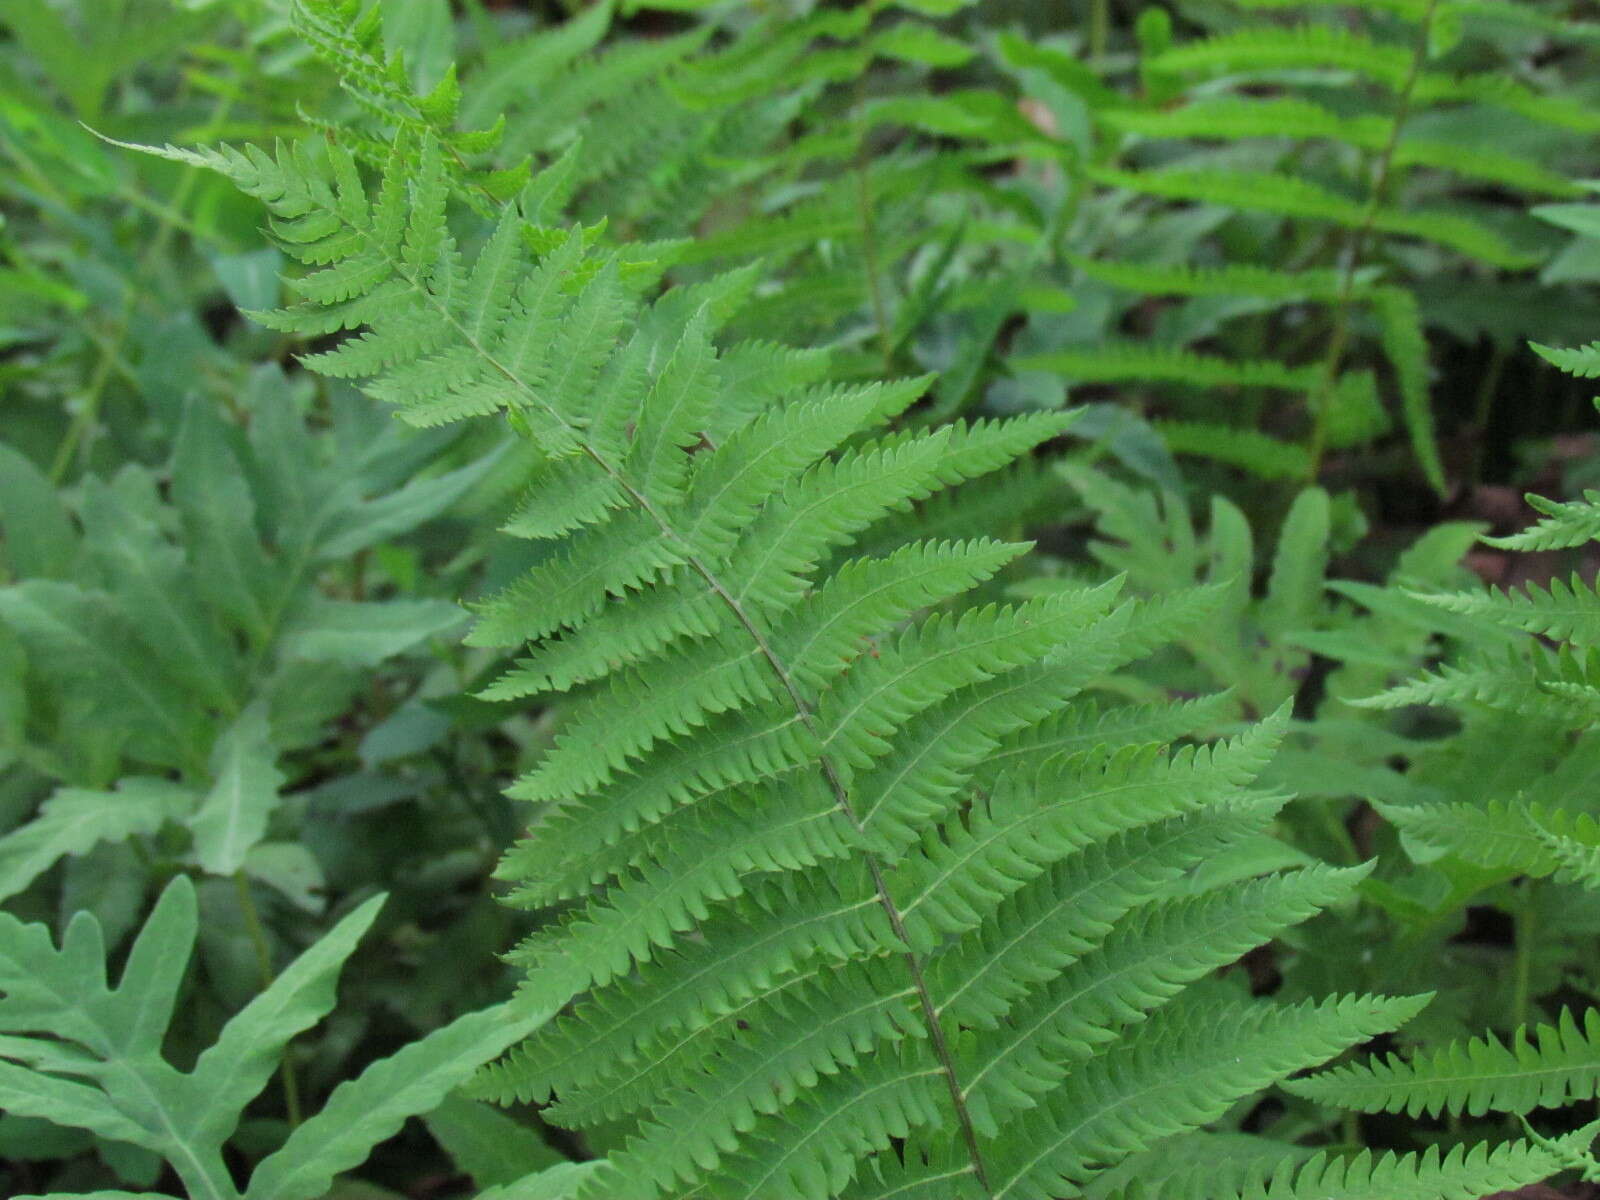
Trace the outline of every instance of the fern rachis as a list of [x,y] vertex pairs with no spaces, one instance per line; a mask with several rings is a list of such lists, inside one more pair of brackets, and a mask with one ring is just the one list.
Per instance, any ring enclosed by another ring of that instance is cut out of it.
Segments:
[[495,689],[504,697],[571,690],[553,745],[512,793],[546,806],[504,866],[526,903],[577,902],[517,950],[533,998],[575,1005],[479,1080],[479,1095],[557,1103],[551,1114],[575,1124],[631,1115],[637,1131],[580,1196],[1055,1198],[1163,1137],[1205,1124],[1254,1091],[1406,1020],[1422,1000],[1354,997],[1292,1007],[1252,1001],[1224,982],[1199,1000],[1186,991],[1258,941],[1350,893],[1364,871],[1319,869],[1190,889],[1196,850],[1259,833],[1279,801],[1253,789],[1283,722],[1202,749],[1094,740],[1066,752],[1052,715],[1084,716],[1079,693],[1146,643],[1115,586],[1063,586],[1019,603],[981,603],[970,594],[1020,551],[992,540],[908,540],[867,554],[863,535],[950,487],[1005,467],[1066,428],[1060,415],[882,433],[923,386],[822,387],[792,358],[770,359],[759,408],[732,392],[715,331],[754,283],[747,270],[643,300],[654,272],[586,236],[545,230],[511,204],[470,263],[448,233],[449,168],[431,137],[403,134],[371,193],[354,158],[337,144],[277,154],[165,152],[221,170],[270,206],[281,239],[305,267],[301,304],[269,318],[287,332],[354,331],[311,365],[354,378],[423,425],[500,413],[543,457],[512,528],[545,544],[541,564],[481,607],[474,643],[528,652]]
[[[1118,922],[1056,906],[1047,898],[1109,883],[1098,848],[1147,828],[1187,842],[1256,826],[1234,811],[1270,740],[1169,757],[1150,746],[1052,759],[970,789],[984,758],[1002,743],[1027,748],[1030,732],[1125,650],[1115,588],[1069,589],[1017,605],[946,607],[1019,553],[1001,542],[911,543],[883,557],[850,557],[849,545],[882,516],[1003,465],[1064,428],[1061,416],[871,436],[919,394],[919,385],[801,391],[751,420],[730,415],[705,315],[734,278],[638,308],[611,265],[569,239],[542,262],[525,255],[510,212],[470,269],[444,237],[438,153],[401,143],[373,202],[336,146],[325,169],[300,151],[276,159],[207,156],[295,223],[312,303],[274,319],[289,327],[327,328],[324,303],[354,304],[365,331],[317,359],[320,366],[378,369],[371,387],[423,421],[504,408],[567,480],[581,462],[604,486],[538,491],[556,507],[528,531],[557,537],[550,564],[483,606],[475,642],[534,646],[498,691],[515,695],[598,676],[569,712],[549,755],[514,791],[552,805],[506,866],[530,902],[603,890],[518,951],[537,995],[592,995],[482,1080],[485,1096],[561,1097],[554,1116],[641,1111],[640,1133],[594,1188],[644,1196],[693,1184],[709,1195],[866,1195],[893,1139],[914,1138],[901,1170],[982,1196],[1049,1196],[1060,1175],[1085,1176],[1099,1151],[1125,1153],[1150,1141],[1113,1115],[1020,1156],[1003,1135],[1010,1118],[1053,1099],[1073,1060],[1095,1062],[1202,973],[1349,888],[1349,872],[1211,895],[1201,929],[1237,910],[1241,944],[1214,942],[1174,975],[1169,959],[1188,925],[1149,881],[1129,901],[1140,920],[1117,940]],[[1268,1058],[1190,1097],[1175,1130],[1211,1115],[1291,1062],[1307,1065],[1404,1017],[1413,1001],[1366,1001],[1277,1013]],[[1061,977],[1062,991],[1023,1041],[977,1043],[954,1014],[978,1002],[986,1024],[1020,1018],[1039,986]],[[1067,939],[1050,955],[1010,926],[1048,909]]]

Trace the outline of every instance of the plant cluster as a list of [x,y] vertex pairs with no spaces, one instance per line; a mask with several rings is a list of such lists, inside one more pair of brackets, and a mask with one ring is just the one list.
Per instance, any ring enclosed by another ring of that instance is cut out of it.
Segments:
[[1589,794],[1600,756],[1600,500],[1584,402],[1600,363],[1600,221],[1591,199],[1600,29],[1562,0],[1198,0],[1081,6],[888,0],[856,5],[402,0],[61,0],[0,14],[0,379],[0,1126],[0,1190],[40,1197],[884,1200],[1470,1200],[1531,1185],[1600,1183],[1600,814]]

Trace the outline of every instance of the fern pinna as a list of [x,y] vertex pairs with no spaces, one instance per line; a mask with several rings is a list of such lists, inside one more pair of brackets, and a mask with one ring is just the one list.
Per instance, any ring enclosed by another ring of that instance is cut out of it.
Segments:
[[[1159,1142],[1217,1118],[1242,1097],[1407,1020],[1424,998],[1345,997],[1290,1007],[1257,1000],[1215,972],[1284,927],[1347,895],[1365,871],[1316,867],[1259,879],[1191,870],[1263,830],[1282,798],[1251,787],[1280,730],[1277,719],[1218,746],[1170,752],[1076,698],[1093,679],[1148,647],[1161,622],[1118,604],[1117,585],[1052,587],[1021,603],[979,602],[974,593],[1027,549],[993,540],[896,540],[867,555],[851,548],[888,515],[901,530],[922,500],[1019,459],[1068,427],[1061,414],[894,431],[925,383],[830,386],[820,357],[765,343],[716,348],[714,332],[756,282],[749,269],[654,295],[656,266],[533,223],[512,202],[468,257],[449,231],[447,166],[435,140],[402,132],[374,187],[337,140],[278,150],[161,152],[222,171],[270,207],[275,236],[305,266],[298,305],[263,318],[300,336],[349,335],[303,360],[325,374],[358,378],[417,425],[502,414],[542,460],[506,529],[532,543],[526,577],[482,605],[473,641],[527,651],[488,691],[500,698],[568,693],[555,743],[511,794],[540,806],[530,833],[504,861],[518,903],[572,907],[519,948],[530,998],[573,1006],[479,1079],[480,1096],[551,1103],[549,1117],[574,1127],[629,1118],[634,1136],[578,1190],[581,1197],[1059,1197]],[[1494,1158],[1311,1164],[1350,1195],[1467,1194],[1542,1177],[1561,1165],[1554,1149],[1520,1142]]]

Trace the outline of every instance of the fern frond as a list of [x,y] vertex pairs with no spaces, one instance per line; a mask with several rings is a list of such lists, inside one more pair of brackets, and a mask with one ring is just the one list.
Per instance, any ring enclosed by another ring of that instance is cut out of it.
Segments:
[[1307,23],[1285,27],[1250,27],[1169,47],[1146,61],[1149,69],[1159,72],[1213,77],[1226,74],[1248,75],[1286,71],[1326,71],[1361,77],[1396,93],[1408,87],[1419,104],[1456,102],[1481,103],[1514,112],[1531,120],[1583,133],[1600,127],[1600,117],[1566,97],[1543,95],[1505,73],[1454,74],[1425,70],[1411,81],[1412,49],[1402,44],[1378,41],[1343,27],[1330,24]]
[[1003,902],[961,950],[938,960],[928,982],[939,1013],[949,1013],[962,1027],[994,1029],[1031,987],[1046,983],[1087,952],[1096,949],[1127,914],[1160,898],[1189,868],[1264,827],[1271,811],[1260,807],[1182,818],[1125,834],[1066,859]]
[[[917,516],[959,485],[1013,470],[1072,423],[1064,413],[885,431],[926,389],[926,380],[872,388],[818,387],[804,355],[719,349],[719,328],[753,292],[749,269],[654,295],[655,272],[583,230],[554,235],[510,204],[479,251],[465,254],[449,234],[442,148],[427,136],[393,154],[374,181],[342,147],[199,155],[267,204],[288,252],[306,267],[296,305],[268,319],[303,337],[347,331],[310,365],[353,377],[415,424],[497,417],[529,442],[538,471],[510,525],[543,543],[537,564],[481,605],[473,643],[521,648],[522,660],[489,694],[499,697],[566,691],[553,740],[509,793],[546,806],[501,867],[521,903],[578,900],[512,954],[530,973],[520,1004],[571,1008],[478,1078],[477,1096],[543,1102],[572,1123],[629,1119],[633,1133],[610,1162],[578,1185],[581,1197],[683,1195],[827,1198],[896,1160],[931,1163],[953,1138],[972,1178],[1001,1178],[1015,1146],[969,1107],[958,1021],[937,1000],[1001,1025],[1058,984],[1085,992],[1069,1040],[1030,1046],[1044,1076],[1077,1087],[1066,1067],[1208,971],[1344,893],[1355,877],[1313,869],[1189,898],[1167,823],[1193,820],[1196,845],[1227,844],[1279,802],[1252,789],[1283,732],[1282,716],[1225,744],[1168,751],[1139,738],[1207,719],[1204,707],[1066,719],[1085,685],[1151,647],[1151,630],[1189,627],[1217,603],[1204,589],[1149,611],[1116,606],[1119,586],[1051,586],[1024,600],[981,602],[973,590],[1005,568],[1021,547],[988,539],[931,537]],[[1342,1047],[1350,1030],[1407,1016],[1407,1004],[1354,1002],[1282,1015],[1262,1008],[1230,1025],[1249,1064],[1173,1112],[1173,1132],[1209,1118],[1214,1104]],[[1077,1172],[1082,1153],[1124,1154],[1144,1144],[1132,1107],[1086,1122],[1034,1091],[1061,1126],[1051,1170]],[[1035,881],[1077,865],[1100,875],[1079,911],[1064,915]],[[1008,937],[1054,910],[1061,939],[1007,954]],[[1226,949],[1193,949],[1201,927],[1227,926]],[[1144,1035],[1126,1039],[1130,1063],[1144,1064]],[[1032,749],[991,767],[986,760],[1007,745]],[[1096,726],[1106,737],[1061,753]],[[860,21],[829,9],[819,23]]]
[[[1055,862],[1096,840],[1218,803],[1249,784],[1264,766],[1282,733],[1281,721],[1274,720],[1245,736],[1212,748],[1179,751],[1168,758],[1151,747],[1134,747],[1112,754],[1102,751],[1071,757],[1058,764],[1047,762],[1035,780],[1001,779],[992,794],[978,798],[970,812],[946,825],[943,838],[897,871],[889,884],[914,945],[969,931],[981,923],[982,914]],[[1063,798],[1043,805],[1030,801],[1035,793]]]
[[1310,458],[1304,448],[1253,429],[1192,421],[1162,420],[1154,423],[1173,453],[1200,456],[1239,467],[1262,479],[1304,479],[1310,470]]
[[[835,878],[792,874],[720,908],[715,920],[700,925],[705,941],[683,942],[675,952],[592,996],[569,1017],[551,1025],[479,1077],[472,1094],[503,1102],[544,1100],[554,1093],[565,1097],[612,1070],[611,1063],[635,1061],[643,1047],[667,1034],[689,1034],[771,988],[784,976],[814,960],[835,967],[855,957],[871,958],[895,946],[895,937],[863,872],[852,869]],[[557,990],[571,992],[574,977],[563,972]],[[547,976],[533,981],[540,992],[552,986]]]
[[[1018,1111],[1034,1107],[1040,1096],[1076,1072],[1068,1065],[1093,1055],[1098,1044],[1110,1042],[1175,999],[1188,984],[1238,958],[1241,946],[1256,946],[1289,924],[1350,893],[1361,875],[1310,869],[1270,879],[1236,884],[1206,895],[1140,907],[1116,930],[1094,942],[1010,1012],[1004,1029],[958,1042],[969,1101],[976,1124],[990,1134]],[[1130,1044],[1140,1044],[1145,1034],[1127,1034]]]
[[[1416,1156],[1387,1153],[1375,1156],[1369,1150],[1348,1158],[1323,1152],[1299,1168],[1284,1167],[1269,1182],[1243,1190],[1238,1200],[1287,1200],[1309,1194],[1323,1200],[1469,1200],[1543,1181],[1567,1165],[1557,1151],[1529,1140],[1495,1145],[1457,1146],[1445,1153],[1433,1146]],[[1587,1145],[1594,1131],[1584,1130],[1562,1138],[1562,1145],[1574,1148]]]
[[1040,1106],[1015,1118],[1009,1150],[996,1175],[1001,1182],[997,1195],[1026,1200],[1048,1200],[1059,1193],[1062,1180],[1077,1181],[1093,1176],[1095,1165],[1150,1146],[1160,1138],[1218,1117],[1236,1099],[1260,1086],[1264,1080],[1328,1058],[1415,1013],[1424,1001],[1353,996],[1345,1000],[1293,1007],[1193,1005],[1170,1009],[1149,1020],[1136,1041],[1116,1045],[1091,1060]]
[[1172,743],[1201,731],[1224,719],[1232,699],[1226,692],[1198,699],[1170,704],[1126,706],[1103,710],[1088,701],[1038,723],[1009,739],[986,758],[983,779],[1017,771],[1036,771],[1052,758],[1066,759],[1078,753],[1103,748],[1113,752],[1133,746]]
[[1518,248],[1487,226],[1456,213],[1379,208],[1369,213],[1367,205],[1300,178],[1268,173],[1170,168],[1133,171],[1093,165],[1085,169],[1096,182],[1141,194],[1327,222],[1348,228],[1368,226],[1373,230],[1434,242],[1495,266],[1517,268],[1535,265],[1538,257]]
[[[1427,12],[1428,0],[1352,0],[1347,6],[1355,10],[1390,13],[1411,20],[1418,20]],[[1236,7],[1254,10],[1301,9],[1319,7],[1333,7],[1338,0],[1231,0]]]
[[[1157,110],[1123,108],[1096,114],[1107,128],[1152,138],[1229,140],[1255,138],[1319,139],[1376,152],[1386,147],[1392,122],[1374,115],[1341,115],[1309,100],[1293,97],[1251,98],[1232,96],[1198,96],[1177,107]],[[1466,178],[1500,184],[1537,194],[1567,197],[1582,194],[1569,179],[1531,160],[1481,147],[1405,136],[1395,145],[1392,160],[1396,165],[1435,167]]]
[[1563,371],[1579,378],[1600,378],[1600,341],[1573,348],[1558,348],[1546,346],[1535,342],[1529,344],[1540,356]]
[[1535,122],[1577,133],[1592,133],[1600,129],[1600,116],[1587,105],[1566,96],[1540,93],[1505,72],[1452,75],[1424,71],[1418,78],[1414,94],[1418,103],[1453,102],[1482,104],[1503,109]]
[[1600,1010],[1586,1010],[1581,1029],[1571,1010],[1563,1009],[1555,1025],[1541,1025],[1531,1033],[1526,1026],[1515,1031],[1509,1045],[1490,1035],[1435,1047],[1407,1061],[1394,1056],[1340,1067],[1284,1084],[1288,1091],[1314,1101],[1363,1112],[1405,1112],[1412,1116],[1466,1113],[1476,1117],[1492,1111],[1522,1113],[1593,1097],[1600,1089]]
[[1504,628],[1517,629],[1554,639],[1574,641],[1584,645],[1600,644],[1600,596],[1575,573],[1567,582],[1553,577],[1545,589],[1532,581],[1520,589],[1489,589],[1480,593],[1431,594],[1413,593],[1417,598],[1451,612],[1486,621]]
[[1081,670],[1045,667],[1009,673],[981,685],[960,691],[924,710],[906,724],[890,750],[859,777],[860,788],[871,798],[860,813],[863,830],[873,846],[890,855],[915,843],[927,827],[945,814],[973,781],[975,771],[990,760],[1006,737],[1061,709],[1080,691],[1085,681]]
[[384,48],[380,10],[374,8],[362,13],[359,5],[343,0],[293,0],[288,9],[295,34],[338,73],[341,83],[360,108],[379,123],[379,136],[369,136],[349,127],[337,129],[339,139],[373,164],[383,163],[388,151],[387,133],[403,134],[414,140],[433,138],[449,150],[453,179],[463,198],[483,212],[513,195],[528,181],[528,162],[506,169],[471,168],[467,163],[496,148],[503,134],[503,120],[489,129],[463,131],[455,128],[462,97],[453,63],[430,92],[423,96],[412,89],[402,54],[389,55]]
[[1320,378],[1320,368],[1291,366],[1272,360],[1230,360],[1173,347],[1130,342],[1126,343],[1102,343],[1093,348],[1056,350],[1012,358],[1011,365],[1019,371],[1050,371],[1084,382],[1110,382],[1132,380],[1167,382],[1209,387],[1234,386],[1272,388],[1302,392],[1312,389]]
[[1430,400],[1428,352],[1419,309],[1414,295],[1402,287],[1381,287],[1370,290],[1368,297],[1379,326],[1380,343],[1398,384],[1403,418],[1418,461],[1428,482],[1442,495],[1447,484],[1439,453]]
[[1184,264],[1132,263],[1067,255],[1070,262],[1088,277],[1134,292],[1154,295],[1221,296],[1247,295],[1287,302],[1336,299],[1341,284],[1337,272],[1316,270],[1292,272],[1248,264],[1228,264],[1212,267],[1197,267]]
[[1592,858],[1596,837],[1593,819],[1529,801],[1494,798],[1482,803],[1383,804],[1380,811],[1405,833],[1411,845],[1423,855],[1446,853],[1491,869],[1534,877],[1552,876],[1563,881],[1595,886]]
[[1501,537],[1485,537],[1485,542],[1503,549],[1525,551],[1564,549],[1581,545],[1600,538],[1600,491],[1585,490],[1581,500],[1562,502],[1554,501],[1532,494],[1525,495],[1526,502],[1544,516],[1531,528],[1518,534]]
[[1510,650],[1498,656],[1485,654],[1443,666],[1378,695],[1350,702],[1365,708],[1397,708],[1412,705],[1478,704],[1508,712],[1553,716],[1581,727],[1600,717],[1600,661],[1592,649],[1582,655],[1565,646],[1553,653],[1535,644],[1525,656]]
[[1446,8],[1466,19],[1506,24],[1516,28],[1529,29],[1561,39],[1592,44],[1600,40],[1600,23],[1571,19],[1556,13],[1549,13],[1507,0],[1450,0]]
[[1600,890],[1600,823],[1589,813],[1573,813],[1557,808],[1540,814],[1543,818],[1534,831],[1557,864],[1554,877],[1559,881],[1575,883],[1591,890]]
[[1403,87],[1411,66],[1411,50],[1404,45],[1378,42],[1353,30],[1329,24],[1308,23],[1285,27],[1250,26],[1235,32],[1191,40],[1167,49],[1149,60],[1150,69],[1168,73],[1213,75],[1228,73],[1316,69],[1355,74],[1396,91]]

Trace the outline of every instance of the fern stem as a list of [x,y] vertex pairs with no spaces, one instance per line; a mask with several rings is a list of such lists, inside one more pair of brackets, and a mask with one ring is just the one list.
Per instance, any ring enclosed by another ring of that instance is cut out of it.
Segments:
[[[577,437],[580,454],[594,463],[667,538],[686,548],[682,562],[702,579],[747,634],[789,698],[797,716],[811,733],[816,733],[816,716],[768,638],[713,570],[688,545],[685,538],[640,489],[588,441]],[[976,1178],[989,1199],[995,1200],[971,1116],[955,1070],[955,1059],[942,1029],[917,953],[907,950],[906,963],[939,1065]],[[502,362],[402,263],[390,258],[390,268],[429,300],[435,310],[490,367],[574,436],[581,432],[541,399],[521,377]],[[850,802],[850,792],[828,754],[818,754],[818,764],[841,814],[859,832],[862,828]],[[906,925],[875,860],[868,859],[877,899],[896,937],[906,942]]]
[[1092,68],[1100,65],[1106,55],[1109,38],[1109,0],[1090,0],[1090,16],[1088,42],[1089,63]]
[[[955,1067],[955,1062],[922,970],[920,957],[908,948],[904,958],[959,1126],[978,1183],[992,1200],[995,1195],[989,1181],[982,1153]],[[818,733],[814,714],[785,665],[759,627],[698,556],[690,556],[689,563],[723,601],[753,641],[784,688],[802,723],[814,734]],[[818,762],[840,812],[858,833],[865,832],[836,765],[825,753],[819,753]],[[868,863],[877,897],[896,937],[903,943],[908,942],[903,916],[891,895],[877,860],[869,856]],[[654,514],[644,497],[638,496],[667,535],[676,536],[664,519]]]
[[[683,564],[697,574],[743,628],[789,698],[801,723],[814,734],[818,732],[814,713],[785,664],[761,628],[673,524],[629,478],[588,440],[560,411],[550,406],[532,387],[488,348],[407,264],[396,259],[385,246],[374,244],[372,249],[386,260],[395,276],[424,296],[442,321],[450,325],[465,346],[574,438],[580,453],[598,467],[631,502],[654,523],[661,535],[684,548]],[[990,1184],[977,1136],[957,1075],[954,1061],[915,953],[908,950],[905,957],[912,981],[976,1177],[989,1200],[997,1200]],[[820,750],[817,760],[840,814],[860,832],[863,828],[851,804],[849,792],[833,760]],[[905,923],[874,858],[868,860],[878,901],[895,935],[905,943]]]
[[1522,1028],[1528,1021],[1531,1005],[1531,974],[1535,926],[1534,899],[1530,889],[1524,888],[1514,919],[1514,957],[1511,1023],[1513,1030]]
[[[246,875],[240,870],[233,875],[238,900],[248,935],[256,955],[263,991],[275,982],[276,976],[272,966],[270,947]],[[298,1084],[287,1046],[280,1064],[287,1121],[291,1128],[298,1127],[303,1119]]]
[[1499,385],[1509,358],[1509,348],[1505,342],[1497,339],[1493,344],[1490,362],[1480,381],[1475,401],[1471,429],[1473,437],[1471,485],[1482,481],[1487,445],[1487,429],[1497,396]]
[[[138,282],[165,253],[173,235],[179,226],[183,207],[203,173],[199,168],[188,166],[168,199],[156,230],[137,262],[127,285],[111,335],[103,341],[97,341],[100,351],[83,399],[59,446],[47,476],[52,484],[61,483],[81,445],[86,447],[88,436],[97,419],[106,387],[121,361],[121,350],[130,330],[140,294]],[[227,93],[219,98],[211,113],[201,140],[210,140],[211,132],[221,127],[231,113],[235,96]]]
[[882,285],[876,226],[872,205],[864,129],[854,171],[857,184],[857,202],[860,221],[868,288],[875,321],[885,377],[893,373],[894,347]]
[[1374,168],[1368,198],[1361,220],[1348,239],[1342,252],[1340,285],[1334,309],[1334,320],[1320,384],[1313,398],[1313,424],[1306,481],[1313,482],[1318,478],[1326,444],[1333,392],[1350,338],[1350,318],[1356,275],[1379,213],[1392,182],[1394,158],[1427,56],[1431,25],[1439,0],[1430,0],[1418,23],[1407,76],[1398,92],[1391,124]]
[[[931,1041],[977,1181],[990,1200],[996,1196],[990,1184],[982,1153],[955,1067],[955,1062],[922,970],[920,957],[908,948],[904,958]],[[700,556],[688,553],[685,561],[721,600],[749,636],[787,694],[802,724],[813,734],[819,734],[814,713],[789,670],[759,626]],[[819,751],[818,762],[839,811],[858,833],[864,832],[838,768],[827,754]],[[656,523],[664,535],[681,542],[681,536],[648,500],[586,443],[584,453],[602,467]],[[891,894],[876,858],[867,859],[877,898],[897,939],[907,944],[907,933],[903,917]]]

